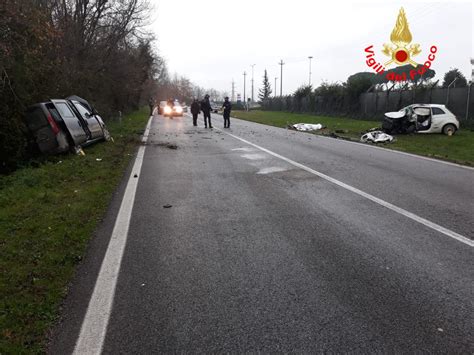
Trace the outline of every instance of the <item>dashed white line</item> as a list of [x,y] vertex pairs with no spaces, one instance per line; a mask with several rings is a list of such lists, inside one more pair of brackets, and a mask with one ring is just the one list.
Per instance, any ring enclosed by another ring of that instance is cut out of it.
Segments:
[[[138,183],[145,151],[145,145],[139,146],[139,149],[125,191],[115,223],[111,238],[97,278],[93,293],[91,297],[85,317],[82,324],[80,334],[76,342],[73,354],[77,355],[90,354],[101,354],[106,334],[114,297],[117,279],[119,274],[121,262],[127,239],[128,231]],[[152,117],[150,117],[142,139],[143,144],[147,142],[152,120]]]
[[277,172],[282,172],[288,170],[288,169],[281,167],[265,167],[267,168],[263,168],[258,171],[257,174],[269,174]]
[[255,154],[245,154],[240,156],[242,157],[251,160],[261,160],[266,158],[266,156],[262,154],[258,154],[259,153]]
[[231,150],[234,151],[241,151],[248,152],[252,152],[253,150],[252,148],[248,148],[242,147],[244,148],[235,148]]

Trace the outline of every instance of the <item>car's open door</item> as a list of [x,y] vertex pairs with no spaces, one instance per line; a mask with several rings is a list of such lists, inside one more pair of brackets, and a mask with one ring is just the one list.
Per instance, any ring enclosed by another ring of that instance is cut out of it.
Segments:
[[429,107],[414,107],[413,110],[413,114],[416,118],[416,130],[419,131],[425,131],[430,129],[432,117],[431,116],[431,111]]
[[83,121],[81,117],[77,117],[69,106],[66,100],[51,100],[55,108],[65,124],[75,145],[80,145],[87,141],[88,137],[86,125]]

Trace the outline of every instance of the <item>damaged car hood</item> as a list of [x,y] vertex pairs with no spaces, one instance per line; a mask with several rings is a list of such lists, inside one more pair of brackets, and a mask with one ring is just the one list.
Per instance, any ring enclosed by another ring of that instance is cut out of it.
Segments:
[[405,112],[397,111],[395,112],[386,112],[385,115],[386,116],[389,118],[395,119],[404,117],[406,114]]

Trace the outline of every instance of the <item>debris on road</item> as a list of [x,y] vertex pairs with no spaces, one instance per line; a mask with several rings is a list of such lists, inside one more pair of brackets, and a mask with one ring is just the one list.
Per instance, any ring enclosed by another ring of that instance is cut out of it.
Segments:
[[320,130],[326,127],[322,126],[324,125],[318,124],[299,123],[295,124],[294,123],[291,127],[299,131],[311,131]]
[[385,133],[381,131],[370,131],[372,132],[368,132],[363,135],[362,136],[360,140],[361,142],[370,143],[389,143],[393,142],[394,138],[394,137]]
[[[164,147],[175,150],[178,149],[178,148],[177,144],[166,142],[160,142],[162,143],[158,143],[152,144],[152,145],[160,147]],[[145,145],[147,145],[146,142]]]
[[102,158],[96,158],[96,161],[100,162],[101,160],[102,162]]
[[169,204],[167,204],[162,207],[164,208],[170,208],[173,206]]

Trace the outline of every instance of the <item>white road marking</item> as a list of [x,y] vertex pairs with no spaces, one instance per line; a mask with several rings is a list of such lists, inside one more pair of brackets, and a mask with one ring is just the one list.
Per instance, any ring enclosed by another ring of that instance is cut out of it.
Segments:
[[[145,151],[145,145],[140,146],[128,181],[109,244],[101,266],[85,317],[82,324],[80,334],[77,340],[73,354],[77,355],[90,354],[101,354],[112,308],[117,280],[119,274],[121,262],[127,239],[131,215]],[[142,138],[143,143],[147,142],[152,120],[150,116],[146,129]]]
[[244,148],[235,148],[231,150],[234,151],[238,151],[251,152],[255,150],[251,148],[242,147]]
[[287,169],[282,167],[266,167],[268,168],[263,168],[258,171],[257,174],[268,174],[272,173],[285,171],[289,169]]
[[294,166],[306,171],[354,193],[372,201],[391,210],[441,233],[459,241],[470,246],[474,246],[474,241],[466,237],[428,220],[392,204],[349,185],[317,171],[297,162],[276,153],[225,131],[218,129],[216,129],[234,138],[258,149],[264,152],[282,160]]
[[245,154],[240,156],[242,157],[251,160],[260,160],[268,158],[265,155],[256,153],[258,154]]

